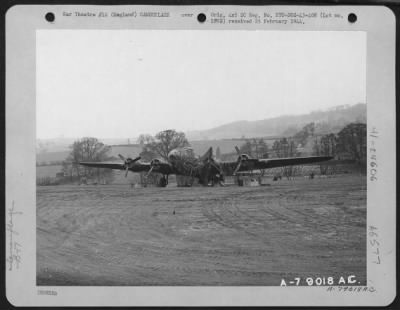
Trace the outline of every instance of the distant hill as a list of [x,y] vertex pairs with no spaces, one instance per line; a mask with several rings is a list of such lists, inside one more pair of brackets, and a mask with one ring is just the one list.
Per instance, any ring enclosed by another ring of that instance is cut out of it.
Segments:
[[[262,137],[272,141],[278,137],[291,136],[298,132],[305,125],[312,122],[316,123],[315,130],[315,134],[337,133],[348,124],[352,122],[361,122],[366,123],[366,104],[358,104],[350,106],[348,105],[342,106],[338,106],[325,111],[316,111],[302,115],[283,116],[267,119],[255,121],[238,121],[227,124],[206,130],[198,131],[189,131],[185,133],[196,154],[203,154],[211,145],[215,150],[219,147],[222,154],[235,153],[235,146],[239,146],[243,144],[246,138]],[[52,139],[37,139],[37,163],[44,163],[59,162],[65,160],[70,152],[70,145],[78,138],[56,138]],[[134,158],[141,152],[141,147],[137,144],[125,144],[129,142],[137,139],[105,139],[99,138],[99,140],[112,147],[110,155],[116,157],[120,154]]]
[[317,134],[322,134],[339,131],[346,125],[352,122],[366,122],[366,104],[361,104],[338,106],[325,111],[315,111],[307,114],[299,115],[290,115],[255,121],[238,121],[230,123],[207,130],[197,131],[188,131],[186,135],[189,141],[200,140],[227,139],[243,137],[289,136],[297,132],[305,125],[311,122],[316,122]]

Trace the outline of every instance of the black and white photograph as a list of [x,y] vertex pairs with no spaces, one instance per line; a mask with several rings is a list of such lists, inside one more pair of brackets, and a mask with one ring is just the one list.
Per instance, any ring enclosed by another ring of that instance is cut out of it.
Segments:
[[366,285],[366,279],[366,53],[366,36],[362,33],[285,32],[233,32],[229,31],[175,32],[135,30],[126,31],[87,30],[44,30],[37,33],[37,285],[180,285],[269,285],[273,286],[310,283]]
[[[11,138],[9,150],[30,149],[23,167],[31,165],[32,174],[26,174],[32,185],[23,194],[32,201],[32,209],[11,193],[7,201],[8,226],[8,275],[21,274],[30,255],[29,278],[40,304],[53,305],[64,290],[102,289],[103,298],[93,304],[106,305],[107,290],[146,289],[168,287],[175,301],[168,305],[189,305],[191,301],[177,297],[180,289],[215,289],[211,299],[218,305],[233,305],[224,294],[218,302],[218,289],[246,290],[261,293],[258,289],[317,288],[325,294],[354,294],[345,298],[351,306],[366,295],[381,294],[379,281],[374,280],[381,264],[389,265],[395,253],[386,231],[395,225],[387,220],[387,228],[382,227],[382,218],[392,218],[392,175],[387,172],[396,153],[383,151],[394,136],[385,134],[394,123],[393,117],[380,117],[376,95],[385,88],[372,89],[371,81],[386,76],[391,81],[391,71],[376,70],[385,66],[369,61],[376,51],[372,46],[364,17],[376,11],[352,11],[315,8],[300,9],[212,7],[192,9],[137,6],[114,8],[60,6],[58,10],[42,9],[42,24],[35,25],[33,38],[26,43],[33,51],[27,61],[35,69],[30,76],[34,103],[26,111],[26,118],[19,121],[30,140],[25,147]],[[15,194],[18,187],[21,152],[15,152],[8,169],[9,191]],[[378,216],[377,197],[385,190],[389,209]],[[8,121],[8,136],[14,137],[19,127]],[[6,116],[10,120],[21,111],[22,102]],[[381,103],[393,109],[390,91]],[[23,53],[23,49],[10,43],[9,48]],[[16,93],[11,101],[28,96]],[[30,227],[22,228],[29,215]],[[140,305],[159,305],[149,300]]]

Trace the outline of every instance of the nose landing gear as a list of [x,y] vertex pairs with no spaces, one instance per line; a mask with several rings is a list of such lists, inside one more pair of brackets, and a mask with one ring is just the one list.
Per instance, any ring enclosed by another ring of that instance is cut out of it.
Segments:
[[160,179],[158,185],[160,187],[166,187],[168,184],[168,175],[163,175]]

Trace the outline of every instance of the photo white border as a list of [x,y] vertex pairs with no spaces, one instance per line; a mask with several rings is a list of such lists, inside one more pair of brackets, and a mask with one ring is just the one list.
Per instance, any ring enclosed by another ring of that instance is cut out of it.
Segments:
[[[10,272],[6,261],[6,296],[14,306],[239,306],[381,306],[391,304],[396,294],[396,191],[395,74],[395,17],[391,9],[381,6],[179,6],[80,6],[19,5],[9,8],[6,18],[6,225],[10,220],[8,212],[13,204],[15,211],[24,213],[13,217],[13,224],[22,247],[20,267]],[[36,287],[36,172],[35,168],[36,116],[35,102],[36,94],[36,31],[40,29],[209,29],[324,31],[364,31],[367,37],[367,128],[368,132],[367,207],[367,225],[377,227],[380,256],[381,264],[374,264],[376,247],[371,244],[372,239],[367,234],[367,285],[374,289],[367,292],[337,291],[329,292],[326,287],[264,287],[256,286],[214,287],[210,286],[194,287],[60,287]],[[306,24],[235,24],[231,25],[223,24],[199,23],[195,17],[200,13],[217,12],[241,11],[248,12],[329,12],[342,14],[344,19],[307,19]],[[158,11],[171,13],[168,18],[106,18],[62,17],[62,11],[98,12]],[[375,139],[377,150],[377,181],[370,181],[370,134],[373,127],[377,129],[379,138]],[[57,18],[54,23],[47,22],[44,17],[47,12],[53,12]],[[347,21],[348,13],[355,13],[359,19],[353,25]],[[39,295],[37,289],[55,291],[57,295]],[[11,254],[7,244],[11,234],[6,230],[6,257]],[[193,13],[193,18],[182,18],[181,13]]]

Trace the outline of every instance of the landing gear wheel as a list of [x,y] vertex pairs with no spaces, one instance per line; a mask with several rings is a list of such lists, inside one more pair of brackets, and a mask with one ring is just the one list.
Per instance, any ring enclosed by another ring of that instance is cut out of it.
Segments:
[[166,187],[168,183],[168,181],[167,177],[163,176],[160,180],[159,182],[159,186],[162,187]]

